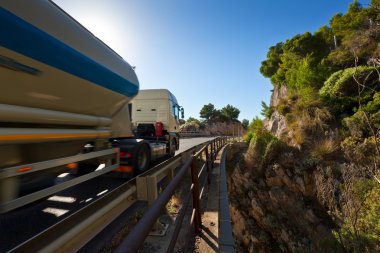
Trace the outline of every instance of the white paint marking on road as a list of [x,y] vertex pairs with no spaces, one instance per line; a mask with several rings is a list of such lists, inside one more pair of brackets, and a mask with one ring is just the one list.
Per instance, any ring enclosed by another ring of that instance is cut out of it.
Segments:
[[67,203],[74,203],[76,200],[76,198],[71,197],[59,196],[55,195],[47,199],[50,201],[53,201]]
[[105,168],[105,164],[103,163],[104,164],[100,164],[95,171],[98,171],[104,168]]
[[45,213],[49,213],[55,215],[57,217],[59,217],[63,215],[68,212],[70,211],[68,210],[55,208],[48,207],[48,208],[43,209],[45,210],[41,210]]
[[97,196],[99,196],[109,191],[108,189],[106,190],[105,190],[97,194]]
[[62,178],[67,176],[68,175],[70,174],[68,173],[63,173],[57,176],[60,178]]

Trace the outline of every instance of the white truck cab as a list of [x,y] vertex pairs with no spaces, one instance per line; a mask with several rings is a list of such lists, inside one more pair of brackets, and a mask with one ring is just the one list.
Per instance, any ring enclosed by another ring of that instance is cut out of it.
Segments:
[[139,124],[153,124],[153,125],[157,122],[162,122],[164,130],[170,133],[177,133],[179,130],[179,121],[180,113],[183,114],[183,108],[179,106],[176,98],[169,90],[165,89],[151,89],[147,90],[140,90],[136,97],[134,97],[130,104],[132,127],[135,131],[137,129]]

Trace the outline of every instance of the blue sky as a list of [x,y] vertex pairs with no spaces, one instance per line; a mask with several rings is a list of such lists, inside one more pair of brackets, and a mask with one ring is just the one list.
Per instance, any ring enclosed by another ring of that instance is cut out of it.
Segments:
[[[122,56],[127,62],[136,67],[141,89],[164,88],[171,90],[185,110],[185,119],[190,116],[199,118],[199,112],[203,105],[211,103],[218,109],[230,104],[240,109],[240,120],[245,118],[251,121],[253,117],[260,114],[262,101],[269,102],[272,86],[269,80],[263,77],[259,71],[261,63],[265,59],[268,48],[297,34],[301,34],[307,31],[313,32],[323,25],[327,25],[333,14],[346,12],[349,4],[353,0],[266,0],[262,1],[250,0],[83,0],[53,0],[62,8]],[[368,4],[369,1],[360,3]]]

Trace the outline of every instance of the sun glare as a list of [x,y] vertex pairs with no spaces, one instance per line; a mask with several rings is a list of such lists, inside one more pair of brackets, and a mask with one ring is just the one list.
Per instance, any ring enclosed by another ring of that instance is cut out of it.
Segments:
[[118,29],[120,25],[113,24],[112,18],[107,18],[103,16],[87,15],[80,18],[80,23],[88,30],[98,38],[106,44],[115,51],[117,52],[122,50],[122,46],[123,44],[121,40],[120,32]]

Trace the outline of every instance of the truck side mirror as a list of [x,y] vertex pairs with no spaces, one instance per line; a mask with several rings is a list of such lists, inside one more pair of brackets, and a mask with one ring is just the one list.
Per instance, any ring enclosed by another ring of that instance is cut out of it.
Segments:
[[185,109],[181,108],[181,118],[184,119],[184,110]]

